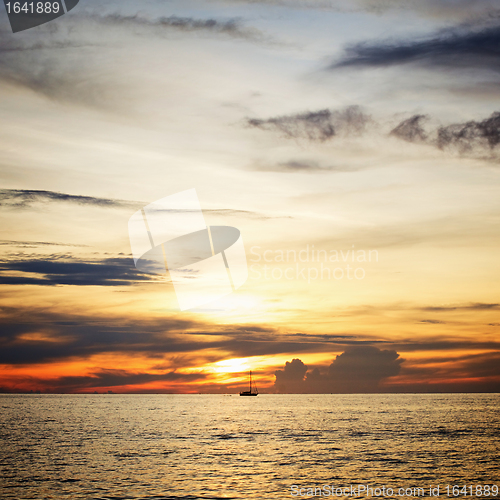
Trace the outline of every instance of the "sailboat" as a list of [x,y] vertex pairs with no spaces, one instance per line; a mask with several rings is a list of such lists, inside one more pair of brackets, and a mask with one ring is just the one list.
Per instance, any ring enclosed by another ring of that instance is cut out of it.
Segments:
[[252,373],[250,370],[249,377],[249,390],[240,392],[240,396],[257,396],[258,394],[258,390],[254,382],[253,385],[253,389],[255,390],[252,390]]

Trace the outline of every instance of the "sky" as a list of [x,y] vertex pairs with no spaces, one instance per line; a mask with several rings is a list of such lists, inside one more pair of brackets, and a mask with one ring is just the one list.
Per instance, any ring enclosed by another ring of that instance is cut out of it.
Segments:
[[[0,392],[235,393],[246,388],[250,369],[261,392],[336,393],[395,392],[498,392],[500,388],[500,264],[498,258],[500,210],[500,10],[494,0],[356,1],[326,0],[119,0],[82,0],[71,12],[42,26],[13,34],[4,9],[0,16]],[[144,273],[134,267],[128,232],[128,218],[148,203],[195,187],[207,225],[228,225],[240,229],[249,268],[248,280],[218,308],[180,312],[171,278]]]

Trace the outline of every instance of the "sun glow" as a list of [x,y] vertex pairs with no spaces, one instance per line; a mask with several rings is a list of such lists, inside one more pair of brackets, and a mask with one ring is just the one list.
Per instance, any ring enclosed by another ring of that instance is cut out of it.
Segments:
[[246,371],[250,369],[249,358],[234,358],[232,359],[224,360],[214,363],[213,368],[216,373],[234,373]]

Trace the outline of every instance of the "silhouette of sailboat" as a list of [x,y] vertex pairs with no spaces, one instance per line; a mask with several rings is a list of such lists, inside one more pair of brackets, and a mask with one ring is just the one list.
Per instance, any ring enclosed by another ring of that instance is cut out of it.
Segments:
[[252,383],[252,373],[250,370],[249,375],[249,390],[240,392],[240,396],[257,396],[258,394],[258,390],[255,384],[256,383]]

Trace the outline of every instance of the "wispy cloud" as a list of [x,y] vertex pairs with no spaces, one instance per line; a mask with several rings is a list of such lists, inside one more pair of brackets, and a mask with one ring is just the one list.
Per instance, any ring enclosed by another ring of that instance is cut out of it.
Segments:
[[85,359],[99,353],[116,353],[136,355],[140,354],[158,362],[163,359],[163,355],[194,351],[199,347],[209,347],[211,342],[200,342],[199,339],[194,340],[179,334],[195,329],[203,331],[204,325],[186,318],[178,318],[174,316],[148,320],[134,320],[130,318],[94,317],[60,313],[30,308],[29,315],[24,307],[17,308],[2,308],[0,318],[0,343],[2,347],[0,351],[0,364],[24,364],[49,362],[53,360],[69,360],[75,358]]
[[66,257],[53,256],[49,259],[17,260],[11,260],[0,263],[0,285],[40,285],[45,286],[66,285],[89,286],[128,286],[138,282],[152,280],[151,276],[139,271],[133,266],[131,258],[109,258],[99,261],[93,261],[87,262]]
[[203,209],[203,213],[208,215],[212,215],[226,217],[243,217],[251,219],[259,220],[263,221],[272,219],[283,218],[292,218],[291,216],[275,215],[262,213],[253,211],[234,209],[227,209]]
[[[408,142],[428,145],[464,156],[478,156],[482,158],[496,158],[496,148],[500,143],[500,112],[494,112],[488,117],[478,121],[474,120],[446,125],[437,125],[436,120],[425,114],[416,114],[404,119],[390,131],[388,135]],[[378,123],[358,106],[352,106],[340,111],[323,110],[275,117],[264,119],[247,119],[248,126],[268,131],[281,133],[285,138],[300,139],[323,143],[338,137],[360,137],[366,132],[385,135],[382,124]],[[288,161],[271,164],[255,164],[250,168],[261,171],[292,172],[351,172],[359,169],[351,167],[324,165],[314,160],[293,159]]]
[[86,389],[105,388],[113,387],[118,389],[124,386],[139,385],[157,382],[179,382],[187,384],[204,380],[207,374],[199,373],[194,373],[186,374],[170,371],[163,373],[133,372],[125,370],[115,369],[102,369],[83,376],[68,376],[60,377],[50,381],[39,379],[30,380],[29,385],[38,385],[43,386],[53,392],[74,392],[85,391]]
[[402,391],[421,391],[424,387],[432,388],[436,391],[443,392],[497,392],[500,388],[500,350],[495,352],[470,353],[442,356],[419,358],[418,362],[413,361],[404,364],[398,381]]
[[[110,39],[99,36],[103,30],[115,28],[128,36],[133,35],[167,38],[172,34],[179,33],[187,36],[202,35],[221,37],[255,43],[277,44],[273,39],[256,28],[244,26],[240,19],[226,19],[182,17],[173,15],[169,17],[149,18],[139,15],[125,15],[118,13],[105,15],[79,12],[78,16],[66,19],[64,24],[51,24],[38,27],[37,31],[16,38],[8,29],[0,29],[0,81],[18,87],[22,87],[55,100],[82,104],[104,110],[117,105],[121,101],[115,96],[125,89],[123,80],[113,82],[108,77],[104,80],[94,61],[98,61],[97,50],[109,44]],[[88,33],[95,33],[94,37],[89,37]]]
[[246,121],[248,126],[265,130],[276,131],[288,138],[301,139],[306,139],[311,141],[324,142],[338,136],[361,135],[365,130],[367,124],[372,119],[367,115],[357,106],[351,106],[341,110],[333,110],[325,109],[317,111],[309,111],[296,114],[273,117],[265,119],[249,118]]
[[425,115],[418,114],[404,120],[395,127],[390,133],[391,135],[409,142],[424,142],[427,140],[428,136],[422,125],[422,124],[428,117]]
[[[68,203],[85,206],[93,206],[103,208],[121,208],[133,210],[137,210],[149,202],[145,202],[80,195],[76,195],[65,193],[42,190],[10,189],[0,189],[0,206],[14,210],[32,208],[38,204],[49,203]],[[293,218],[290,216],[270,214],[247,210],[226,208],[203,209],[203,213],[209,216],[211,215],[219,217],[236,217],[252,219],[264,221],[267,220],[281,218]],[[0,245],[11,246],[22,246],[27,247],[32,246],[65,245],[61,243],[41,242],[16,242],[8,240],[0,240]],[[186,213],[185,209],[178,212]],[[168,210],[171,212],[176,210]]]
[[140,202],[113,199],[80,195],[75,195],[64,193],[44,190],[8,189],[0,189],[0,206],[8,207],[17,209],[29,207],[36,203],[59,202],[73,203],[80,205],[91,205],[106,208],[134,208],[140,206]]
[[338,165],[323,165],[319,162],[314,160],[297,159],[295,160],[291,160],[275,163],[257,163],[252,165],[251,169],[257,171],[277,172],[286,173],[315,173],[338,172],[351,172],[360,170],[360,168]]
[[269,5],[287,8],[323,10],[330,10],[344,12],[353,12],[362,11],[379,15],[391,10],[407,12],[429,18],[456,19],[466,19],[472,16],[483,15],[496,10],[498,6],[495,0],[476,0],[472,3],[468,0],[387,0],[382,1],[378,0],[216,0],[231,3],[240,3]]
[[392,348],[406,352],[411,352],[434,351],[438,352],[467,351],[481,350],[486,351],[500,351],[500,342],[492,341],[453,340],[448,340],[441,338],[432,338],[426,340],[418,341],[414,341],[410,339],[389,343]]
[[443,150],[452,150],[462,155],[492,155],[493,151],[500,142],[500,112],[494,112],[491,116],[479,121],[471,120],[467,122],[453,124],[431,128],[426,127],[429,117],[425,115],[418,114],[404,120],[391,131],[390,135],[409,142],[429,144]]
[[465,153],[478,148],[483,148],[487,145],[492,149],[500,143],[500,112],[495,112],[490,117],[479,122],[475,121],[471,121],[464,123],[454,124],[444,127],[440,127],[437,132],[437,146],[442,149],[448,147],[456,147],[460,152]]
[[84,72],[89,66],[88,58],[82,57],[87,48],[94,46],[93,42],[83,41],[75,35],[71,36],[59,33],[58,25],[52,24],[37,28],[38,37],[31,32],[18,38],[6,29],[0,29],[0,82],[27,89],[49,98],[58,100],[94,104],[99,97],[108,96],[101,82],[95,81],[89,83],[89,77],[84,78]]
[[[56,360],[86,359],[98,353],[116,353],[122,355],[140,355],[153,361],[157,365],[165,362],[165,357],[180,356],[197,357],[198,363],[206,358],[213,362],[234,357],[264,356],[287,353],[332,352],[355,346],[366,346],[366,341],[352,336],[328,334],[308,337],[282,334],[270,325],[265,324],[260,326],[240,324],[223,325],[213,324],[174,314],[166,314],[159,318],[137,319],[130,317],[121,318],[103,316],[99,318],[68,313],[67,314],[30,308],[28,315],[26,309],[21,306],[16,308],[0,308],[0,364],[24,364],[50,362]],[[194,367],[187,360],[184,365],[175,364],[179,368]],[[163,367],[168,370],[168,364]]]
[[160,36],[175,31],[192,33],[197,32],[227,36],[233,38],[259,42],[271,40],[259,30],[251,27],[245,27],[240,19],[232,19],[224,20],[212,18],[202,19],[187,17],[181,17],[173,15],[168,17],[160,17],[156,19],[149,19],[138,14],[132,15],[124,15],[117,13],[102,16],[94,14],[89,19],[105,25],[137,30],[138,28],[146,30],[150,34]]
[[428,306],[420,309],[424,311],[435,312],[442,312],[462,310],[485,311],[485,310],[500,309],[500,303],[471,303],[469,304],[446,305],[440,306]]
[[0,240],[0,246],[16,247],[23,248],[33,248],[51,246],[77,247],[85,247],[88,245],[76,244],[65,243],[59,242],[35,241],[29,241],[7,240]]
[[430,67],[449,68],[470,68],[500,71],[500,26],[495,26],[473,31],[474,30],[465,31],[464,29],[446,30],[429,39],[417,41],[371,42],[360,43],[347,48],[343,57],[329,66],[330,70],[351,67],[386,67],[404,64],[411,64]]

